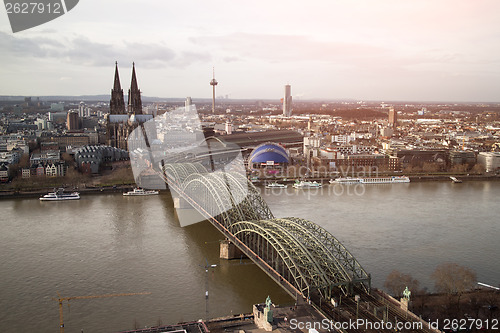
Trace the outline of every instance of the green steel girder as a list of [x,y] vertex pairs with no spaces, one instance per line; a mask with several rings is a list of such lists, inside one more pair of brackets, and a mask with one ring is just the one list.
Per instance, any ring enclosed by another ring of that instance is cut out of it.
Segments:
[[182,184],[187,177],[193,174],[202,174],[207,172],[206,168],[200,163],[166,163],[163,167],[163,171],[170,181],[174,181],[179,184]]
[[[307,295],[310,283],[307,280],[304,262],[297,255],[297,251],[292,248],[283,238],[283,237],[267,226],[263,225],[262,221],[242,221],[231,225],[229,229],[232,234],[244,243],[261,259],[265,261],[277,272],[285,279],[292,283],[302,294]],[[268,243],[272,248],[267,247],[266,250],[272,249],[272,253],[264,252],[263,245]],[[262,242],[263,246],[259,246]],[[267,241],[264,244],[263,240]]]
[[[338,247],[331,247],[329,243],[341,244],[333,236],[323,229],[322,238],[330,240],[324,244],[316,232],[306,227],[314,223],[305,220],[294,218],[253,221],[239,221],[228,227],[232,234],[247,245],[263,260],[297,288],[307,297],[310,290],[318,290],[324,297],[331,296],[331,289],[337,285],[344,294],[349,294],[349,286],[360,282],[364,289],[368,289],[363,282],[369,283],[369,274],[355,275],[350,270],[350,266],[344,266],[344,262],[336,259],[340,255],[336,253]],[[274,253],[278,255],[281,261],[275,261]],[[257,235],[257,239],[251,238],[253,234]],[[288,272],[282,270],[286,265]],[[292,275],[287,278],[287,273]],[[357,263],[356,259],[351,259]]]
[[249,247],[263,260],[284,278],[294,285],[303,295],[308,296],[311,288],[317,289],[328,284],[328,282],[323,275],[308,248],[298,239],[293,234],[282,228],[277,224],[275,220],[261,220],[259,221],[243,221],[233,224],[229,229],[235,236],[242,241]]
[[273,217],[271,211],[254,186],[243,176],[237,173],[231,173],[218,171],[204,174],[194,173],[187,177],[184,181],[181,187],[183,192],[201,206],[206,213],[210,214],[206,218],[216,217],[219,222],[226,227],[230,225],[235,221],[248,220],[259,220]]
[[331,234],[323,228],[312,222],[295,217],[283,218],[275,218],[257,189],[242,173],[218,171],[208,173],[201,163],[174,163],[164,165],[164,172],[169,180],[176,180],[177,187],[188,201],[196,203],[193,207],[214,223],[214,218],[236,238],[244,244],[307,298],[312,290],[318,290],[324,297],[329,297],[333,288],[338,286],[344,294],[348,294],[353,284],[360,284],[367,292],[370,287],[370,277],[351,253]]
[[302,225],[318,240],[318,244],[322,245],[324,249],[323,252],[331,255],[342,269],[350,278],[352,280],[359,281],[363,281],[363,287],[367,292],[370,287],[370,276],[351,253],[347,250],[348,249],[330,233],[320,226],[310,221],[298,218],[292,217],[287,219]]
[[296,237],[308,248],[309,248],[315,261],[317,261],[319,268],[328,281],[349,281],[349,275],[344,266],[338,263],[336,259],[332,254],[331,249],[328,248],[317,235],[308,228],[302,224],[305,220],[293,218],[284,218],[276,220],[282,227],[297,235]]
[[225,220],[231,220],[229,213],[233,206],[229,190],[226,186],[222,186],[219,179],[214,174],[194,174],[189,176],[182,185],[182,189],[183,193],[192,199],[208,213],[210,217],[221,216]]

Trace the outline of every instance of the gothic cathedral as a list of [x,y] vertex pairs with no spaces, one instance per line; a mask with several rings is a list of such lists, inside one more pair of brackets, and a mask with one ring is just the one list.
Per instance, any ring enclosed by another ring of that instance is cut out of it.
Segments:
[[143,126],[144,122],[152,119],[153,115],[146,115],[142,113],[142,106],[141,93],[138,87],[135,70],[135,65],[133,62],[131,85],[128,94],[128,104],[125,108],[123,90],[121,87],[119,76],[117,63],[115,63],[115,73],[113,89],[111,90],[110,111],[106,118],[107,140],[107,144],[111,146],[131,151],[135,148],[133,144],[134,140],[129,137],[133,130],[139,126]]

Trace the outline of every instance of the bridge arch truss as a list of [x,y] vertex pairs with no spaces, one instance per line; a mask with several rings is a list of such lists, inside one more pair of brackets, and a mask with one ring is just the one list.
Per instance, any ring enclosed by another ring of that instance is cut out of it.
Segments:
[[317,291],[325,298],[331,297],[332,290],[337,288],[344,294],[352,293],[352,288],[355,284],[368,291],[370,287],[370,277],[354,257],[336,238],[323,228],[309,221],[298,218],[291,217],[254,221],[242,221],[232,224],[229,229],[234,236],[251,248],[254,253],[284,279],[290,283],[307,298],[312,291]]
[[369,292],[371,278],[351,253],[329,232],[315,223],[304,219],[292,217],[284,218],[275,218],[256,187],[243,175],[238,173],[219,171],[206,173],[202,165],[169,164],[164,167],[165,174],[169,180],[175,180],[176,188],[180,195],[213,224],[232,242],[263,269],[266,273],[282,285],[294,298],[299,293],[306,297],[310,297],[311,293],[317,292],[329,300],[333,291],[339,290],[344,294],[351,294],[354,285]]

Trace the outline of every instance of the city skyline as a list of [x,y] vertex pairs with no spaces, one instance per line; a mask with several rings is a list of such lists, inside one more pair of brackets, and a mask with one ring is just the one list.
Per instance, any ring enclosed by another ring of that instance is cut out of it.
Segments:
[[[367,1],[353,3],[345,1],[314,2],[306,6],[297,2],[254,3],[250,6],[222,1],[178,3],[111,1],[105,3],[87,0],[65,15],[42,26],[13,34],[5,10],[0,15],[0,44],[3,49],[0,90],[2,95],[100,95],[109,93],[115,60],[126,69],[135,61],[143,96],[167,98],[211,98],[212,89],[207,84],[215,66],[219,83],[217,93],[235,99],[280,99],[283,95],[283,86],[290,83],[294,88],[293,100],[327,99],[336,100],[347,99],[393,101],[500,102],[500,62],[497,57],[500,47],[495,41],[500,34],[496,18],[500,3],[493,1],[471,2],[394,1],[384,0],[373,4]],[[130,73],[123,73],[123,81],[130,81]]]

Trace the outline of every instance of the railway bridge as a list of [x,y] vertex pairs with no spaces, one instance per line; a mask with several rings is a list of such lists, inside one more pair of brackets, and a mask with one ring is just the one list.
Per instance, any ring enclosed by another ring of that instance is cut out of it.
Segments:
[[[309,301],[329,319],[342,323],[360,320],[368,326],[362,326],[355,329],[338,329],[342,332],[381,332],[386,329],[371,328],[369,323],[390,323],[391,327],[400,323],[403,328],[411,324],[411,329],[401,330],[411,332],[435,332],[423,321],[407,311],[401,310],[397,302],[381,291],[371,292],[371,278],[351,253],[330,233],[319,225],[305,219],[293,217],[279,218],[275,217],[255,186],[241,173],[222,170],[209,172],[201,162],[193,163],[162,163],[160,175],[168,183],[170,190],[176,193],[213,225],[230,241],[295,299],[303,298]],[[338,307],[330,302],[332,297],[336,300]]]
[[241,173],[221,170],[211,172],[200,162],[193,163],[163,163],[161,175],[172,190],[209,221],[231,242],[288,292],[294,298],[301,296],[309,300],[314,292],[326,300],[330,300],[333,293],[346,295],[351,294],[354,288],[369,292],[371,278],[352,254],[329,232],[313,222],[297,217],[276,218],[254,185]]
[[[309,300],[329,318],[338,322],[361,318],[371,321],[412,322],[422,322],[417,318],[409,319],[408,312],[401,311],[396,301],[384,294],[371,292],[371,278],[352,254],[329,232],[313,222],[297,217],[276,218],[254,185],[247,179],[244,161],[241,148],[217,138],[205,138],[199,141],[199,137],[206,137],[200,132],[198,116],[192,109],[182,109],[155,118],[155,122],[140,124],[129,137],[129,146],[136,147],[131,152],[132,167],[137,181],[144,175],[148,177],[153,174],[158,181],[152,188],[165,189],[166,183],[180,207],[191,207],[201,215],[200,220],[206,219],[258,266],[294,298]],[[360,330],[340,330],[344,332],[362,332],[381,331],[364,329]],[[337,308],[330,302],[332,298],[341,303]],[[156,137],[163,132],[163,140],[160,145]],[[425,328],[410,331],[429,332]],[[144,187],[149,187],[139,182]]]

